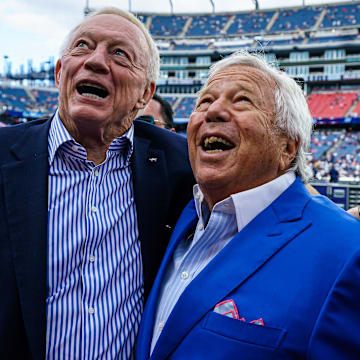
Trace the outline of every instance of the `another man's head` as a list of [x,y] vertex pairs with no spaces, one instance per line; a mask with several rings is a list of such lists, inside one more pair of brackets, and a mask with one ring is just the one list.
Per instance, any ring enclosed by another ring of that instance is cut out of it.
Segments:
[[142,115],[145,116],[151,116],[154,120],[155,125],[164,128],[174,131],[173,112],[171,105],[164,99],[158,95],[154,94],[152,99],[147,106],[144,111]]
[[159,56],[155,43],[142,23],[130,13],[114,8],[105,8],[92,15],[72,30],[66,39],[61,51],[61,57],[56,64],[55,75],[56,83],[59,89],[59,111],[61,119],[71,134],[79,141],[84,138],[90,138],[107,143],[126,132],[139,111],[144,108],[151,99],[155,89],[155,85],[159,70]]
[[261,57],[244,52],[238,52],[212,65],[209,78],[200,92],[198,102],[189,122],[187,131],[188,137],[190,161],[197,181],[210,208],[216,203],[235,193],[259,186],[280,176],[289,170],[293,170],[305,180],[309,177],[310,172],[306,162],[306,153],[309,146],[312,123],[312,119],[302,90],[289,76],[266,63]]

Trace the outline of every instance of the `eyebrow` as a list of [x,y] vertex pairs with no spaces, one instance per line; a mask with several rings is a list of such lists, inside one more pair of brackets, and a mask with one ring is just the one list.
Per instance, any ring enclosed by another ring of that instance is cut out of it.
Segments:
[[[121,39],[111,39],[111,42],[109,42],[109,46],[113,47],[116,46],[123,46],[130,56],[132,58],[131,61],[139,61],[135,59],[139,58],[138,57],[134,48],[133,48],[127,44]],[[90,31],[86,30],[80,32],[76,35],[71,43],[72,46],[79,38],[88,38],[93,41],[96,41],[96,33],[94,36],[94,33]]]
[[[234,89],[230,89],[235,93],[238,92],[243,91],[247,92],[251,94],[254,94],[254,88],[249,84],[246,83],[248,82],[241,82],[241,84],[237,83],[231,87]],[[213,83],[211,84],[199,92],[200,97],[204,95],[209,93],[211,94],[213,89],[217,90],[216,84]]]
[[[94,36],[94,33],[87,30],[83,30],[85,31],[80,32],[74,39],[75,42],[77,38],[78,39],[82,37],[86,37],[91,39],[91,40],[95,41],[96,35],[96,33]],[[119,39],[111,39],[111,43],[110,44],[111,46],[120,45],[126,45],[123,40]],[[130,49],[132,48],[126,47]]]

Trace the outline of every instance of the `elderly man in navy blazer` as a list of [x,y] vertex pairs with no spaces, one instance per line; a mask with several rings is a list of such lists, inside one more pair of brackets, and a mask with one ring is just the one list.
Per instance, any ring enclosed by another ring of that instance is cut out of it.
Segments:
[[201,92],[188,126],[188,139],[190,160],[197,183],[194,189],[194,198],[183,212],[175,228],[144,312],[137,344],[137,360],[187,359],[254,359],[360,359],[360,222],[323,197],[309,195],[303,184],[309,175],[306,158],[312,126],[312,121],[303,92],[293,79],[268,64],[260,57],[244,52],[238,52],[212,66],[208,80]]
[[143,122],[132,122],[152,98],[159,69],[159,55],[155,44],[141,22],[129,13],[112,8],[101,10],[85,20],[72,31],[65,41],[55,72],[59,95],[59,109],[52,118],[1,129],[0,134],[0,286],[3,291],[0,302],[0,359],[127,359],[131,358],[143,308],[143,302],[151,287],[172,229],[182,209],[191,198],[191,191],[194,181],[187,155],[186,141],[183,137]]

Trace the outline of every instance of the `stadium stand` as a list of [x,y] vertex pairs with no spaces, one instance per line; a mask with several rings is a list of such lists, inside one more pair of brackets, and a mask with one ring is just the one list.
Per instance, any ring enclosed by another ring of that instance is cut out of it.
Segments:
[[330,28],[339,27],[354,26],[360,24],[360,4],[341,4],[343,5],[328,6],[326,14],[320,26],[322,28]]
[[0,102],[2,106],[6,106],[8,109],[16,111],[25,111],[30,110],[34,105],[33,101],[28,95],[24,88],[0,87]]
[[182,97],[180,101],[176,108],[174,109],[175,113],[175,118],[183,119],[186,118],[188,119],[191,113],[195,106],[196,101],[196,97]]
[[189,17],[185,16],[180,16],[156,15],[151,17],[151,22],[150,29],[152,36],[179,36],[183,32],[185,24]]
[[228,15],[213,15],[205,16],[199,15],[201,16],[192,16],[191,18],[192,20],[186,33],[186,36],[214,36],[218,34],[225,33],[223,29],[229,20],[230,16]]
[[314,27],[323,9],[322,7],[308,7],[306,8],[300,8],[288,9],[280,11],[277,19],[273,26],[272,25],[271,31],[278,32],[300,30],[298,29],[306,30]]
[[334,119],[338,118],[343,117],[347,114],[350,108],[355,102],[360,94],[356,92],[340,93],[334,92],[332,93],[312,93],[308,98],[308,103],[312,116],[319,119],[324,118]]
[[263,12],[254,12],[245,14],[245,13],[238,14],[234,15],[234,19],[227,32],[229,36],[233,35],[246,34],[261,33],[265,32],[269,22],[273,17],[275,13],[274,11],[265,11]]
[[[301,82],[308,97],[308,102],[316,129],[311,142],[311,154],[308,162],[312,164],[315,180],[323,182],[329,180],[329,169],[333,164],[338,171],[342,181],[360,181],[360,1],[346,2],[341,3],[316,5],[310,6],[222,13],[186,14],[162,14],[144,13],[136,14],[151,32],[157,43],[161,56],[161,75],[157,85],[158,91],[173,107],[175,122],[183,133],[189,117],[195,105],[197,92],[205,81],[211,64],[234,51],[245,48],[251,51],[261,51],[268,60],[274,61],[289,74]],[[20,121],[25,121],[54,112],[57,105],[57,92],[55,88],[36,87],[34,83],[47,86],[54,80],[52,75],[53,67],[46,71],[32,72],[28,74],[7,74],[0,79],[0,120],[2,124],[16,123]],[[31,86],[20,85],[20,81],[26,84]]]

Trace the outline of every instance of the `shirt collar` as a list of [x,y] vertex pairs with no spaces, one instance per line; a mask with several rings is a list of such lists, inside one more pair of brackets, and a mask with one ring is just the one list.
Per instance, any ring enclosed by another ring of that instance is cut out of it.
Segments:
[[[267,207],[279,196],[294,182],[296,177],[294,171],[290,171],[267,183],[249,190],[233,194],[229,197],[215,204],[213,211],[219,211],[227,213],[235,213],[237,222],[238,232],[240,231],[261,212]],[[197,183],[193,189],[195,205],[198,217],[203,226],[205,226],[209,214],[209,210],[204,200],[204,197]]]
[[[86,160],[86,151],[81,145],[77,143],[67,130],[63,124],[60,118],[58,110],[57,110],[54,116],[50,127],[48,139],[48,144],[49,162],[50,166],[53,163],[56,152],[65,144],[65,148],[70,147],[74,150],[75,148],[79,153],[79,157],[84,157]],[[126,155],[126,162],[129,161],[133,151],[134,128],[133,124],[126,133],[122,136],[114,139],[109,146],[108,153],[122,154]]]

